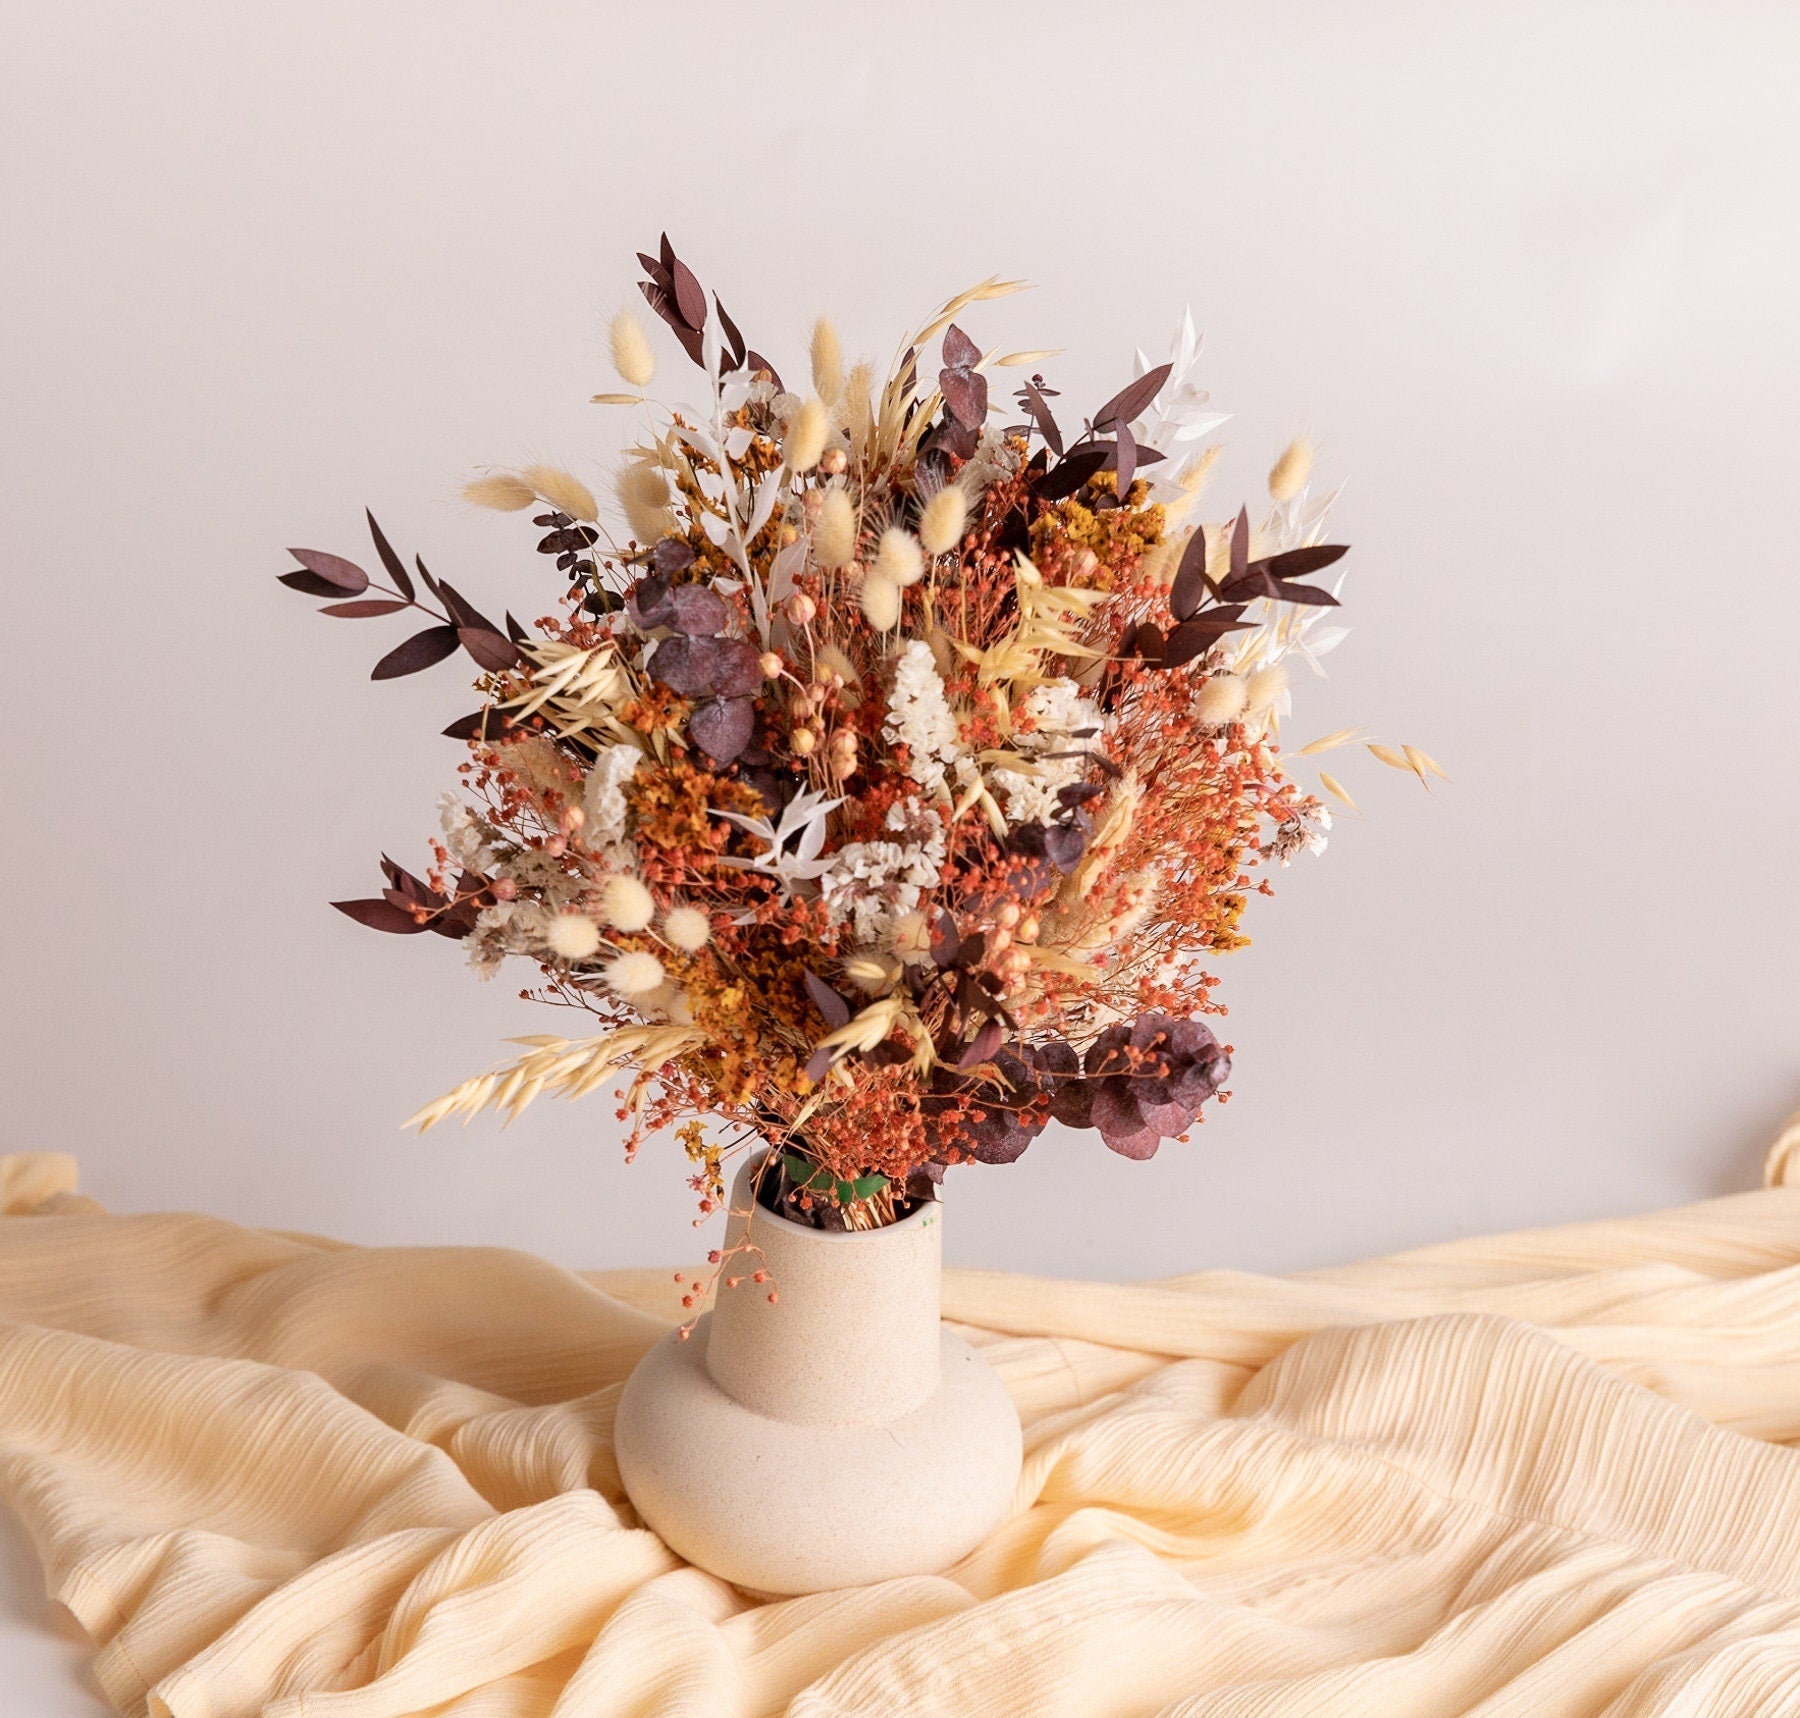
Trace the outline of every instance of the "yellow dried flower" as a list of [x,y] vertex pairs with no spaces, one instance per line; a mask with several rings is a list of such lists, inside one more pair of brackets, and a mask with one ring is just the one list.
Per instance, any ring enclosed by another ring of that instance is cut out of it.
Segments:
[[1271,497],[1278,502],[1286,502],[1296,497],[1305,486],[1309,477],[1313,458],[1313,449],[1309,440],[1302,436],[1294,439],[1282,453],[1269,473],[1268,486]]
[[461,490],[464,499],[478,506],[499,511],[519,511],[531,506],[537,498],[534,489],[520,478],[510,474],[497,474],[470,482]]
[[844,382],[841,347],[836,330],[828,319],[822,316],[816,320],[811,337],[810,351],[811,371],[814,388],[819,397],[828,404],[835,403],[843,388]]
[[609,340],[613,365],[620,378],[633,387],[640,389],[646,388],[654,376],[656,364],[655,356],[642,325],[632,312],[627,309],[619,312],[612,320],[609,330]]
[[883,632],[890,631],[898,625],[902,608],[900,587],[890,579],[876,572],[871,572],[864,581],[861,593],[861,607],[866,620],[875,630]]
[[962,536],[968,513],[967,497],[957,484],[948,484],[927,503],[920,520],[919,540],[926,554],[934,557],[948,552],[956,546]]
[[1203,684],[1196,695],[1195,708],[1200,720],[1210,725],[1224,725],[1236,720],[1244,713],[1248,700],[1248,693],[1244,680],[1235,675],[1219,674],[1211,677]]
[[526,468],[520,474],[523,481],[531,485],[536,495],[573,518],[593,522],[599,515],[594,497],[588,487],[566,471],[546,465],[534,465]]
[[902,588],[915,584],[924,576],[924,555],[918,540],[902,528],[890,526],[882,533],[874,565],[874,572]]
[[793,414],[788,423],[784,443],[784,461],[791,472],[799,474],[809,471],[817,464],[824,451],[830,427],[829,413],[822,400],[816,396],[806,400]]
[[857,517],[855,505],[845,489],[833,486],[823,492],[813,535],[813,554],[818,564],[826,569],[846,566],[854,559],[857,541]]

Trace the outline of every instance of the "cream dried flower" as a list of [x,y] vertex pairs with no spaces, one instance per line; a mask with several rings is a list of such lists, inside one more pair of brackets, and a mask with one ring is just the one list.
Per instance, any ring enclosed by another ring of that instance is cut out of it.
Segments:
[[609,329],[609,342],[612,361],[616,372],[627,384],[640,390],[648,386],[654,375],[656,366],[655,355],[642,325],[628,308],[614,316]]
[[1248,701],[1248,691],[1243,679],[1230,673],[1211,676],[1201,687],[1195,697],[1195,710],[1201,721],[1211,725],[1226,725],[1238,719],[1245,711]]
[[632,951],[617,955],[602,968],[606,984],[620,996],[637,997],[656,991],[665,983],[666,973],[663,964],[655,955],[644,951]]
[[675,522],[669,506],[670,490],[665,474],[658,466],[648,461],[638,461],[625,467],[618,477],[618,496],[630,529],[639,542],[648,545],[658,541],[672,530]]
[[704,911],[691,906],[676,906],[666,914],[662,932],[670,944],[684,952],[695,952],[706,946],[711,939],[711,923]]
[[892,631],[900,622],[902,608],[901,589],[890,579],[873,570],[863,581],[860,599],[862,612],[871,627],[880,632]]
[[618,931],[630,933],[647,929],[655,916],[655,903],[649,890],[639,877],[623,873],[607,877],[600,886],[601,912],[607,923]]
[[1268,487],[1271,497],[1278,503],[1290,502],[1304,489],[1310,474],[1313,458],[1313,449],[1309,440],[1303,436],[1294,439],[1278,458],[1268,476]]
[[600,932],[591,919],[579,913],[565,912],[552,917],[545,929],[545,941],[551,952],[564,961],[577,962],[590,958],[598,950],[601,941]]

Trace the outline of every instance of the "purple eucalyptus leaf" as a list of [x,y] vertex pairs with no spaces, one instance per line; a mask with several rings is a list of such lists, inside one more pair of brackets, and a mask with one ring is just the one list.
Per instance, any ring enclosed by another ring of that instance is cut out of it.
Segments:
[[720,765],[732,762],[746,749],[753,735],[755,723],[755,701],[747,697],[711,699],[699,705],[690,716],[688,727],[689,736],[712,761]]
[[369,576],[362,568],[342,557],[316,550],[291,548],[287,551],[306,569],[331,586],[334,592],[350,596],[360,595],[370,584]]

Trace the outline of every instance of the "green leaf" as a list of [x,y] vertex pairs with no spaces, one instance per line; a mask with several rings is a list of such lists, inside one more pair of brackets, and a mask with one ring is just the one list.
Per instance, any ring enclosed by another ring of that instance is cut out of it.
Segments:
[[782,1162],[790,1183],[800,1190],[813,1193],[833,1193],[840,1204],[847,1204],[871,1198],[888,1185],[888,1178],[880,1174],[865,1175],[852,1180],[837,1180],[825,1169],[791,1153],[783,1152]]

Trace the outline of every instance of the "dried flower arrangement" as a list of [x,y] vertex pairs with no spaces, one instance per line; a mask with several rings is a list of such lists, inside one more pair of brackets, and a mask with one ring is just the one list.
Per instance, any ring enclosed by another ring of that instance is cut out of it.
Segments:
[[[1288,775],[1277,739],[1295,662],[1313,666],[1344,634],[1318,623],[1339,599],[1312,580],[1346,552],[1320,540],[1330,497],[1313,494],[1308,444],[1291,445],[1270,473],[1268,514],[1215,527],[1187,521],[1216,448],[1171,460],[1221,424],[1192,380],[1198,342],[1185,319],[1173,349],[1066,434],[1041,373],[1022,383],[1015,422],[989,394],[995,369],[1031,370],[1051,353],[983,353],[956,318],[1019,285],[992,279],[951,299],[907,342],[886,378],[844,362],[829,322],[812,332],[809,393],[791,392],[664,240],[642,263],[644,297],[698,371],[702,405],[656,413],[644,397],[656,360],[643,324],[626,311],[610,327],[613,364],[631,391],[595,399],[644,409],[644,430],[617,473],[618,536],[584,483],[541,465],[480,478],[465,493],[486,508],[527,511],[566,586],[557,613],[497,627],[420,560],[410,569],[369,517],[385,585],[345,558],[304,550],[282,581],[349,619],[423,611],[433,622],[380,659],[374,678],[411,674],[463,650],[477,666],[484,707],[444,730],[470,749],[424,879],[385,859],[382,895],[335,905],[371,928],[461,938],[482,977],[514,955],[538,967],[537,997],[596,1015],[592,1035],[528,1037],[517,1061],[467,1081],[411,1118],[421,1128],[491,1108],[514,1117],[543,1092],[578,1097],[631,1073],[622,1109],[632,1154],[651,1130],[675,1128],[706,1212],[724,1199],[724,1157],[753,1140],[774,1145],[766,1202],[819,1227],[877,1227],[910,1209],[954,1163],[1013,1161],[1053,1117],[1139,1160],[1194,1124],[1231,1070],[1205,960],[1244,943],[1237,925],[1260,866],[1324,847],[1330,813]],[[1422,781],[1442,771],[1418,748],[1367,748]],[[921,385],[920,360],[939,344],[935,388]],[[1311,754],[1357,740],[1350,729],[1301,748]]]

